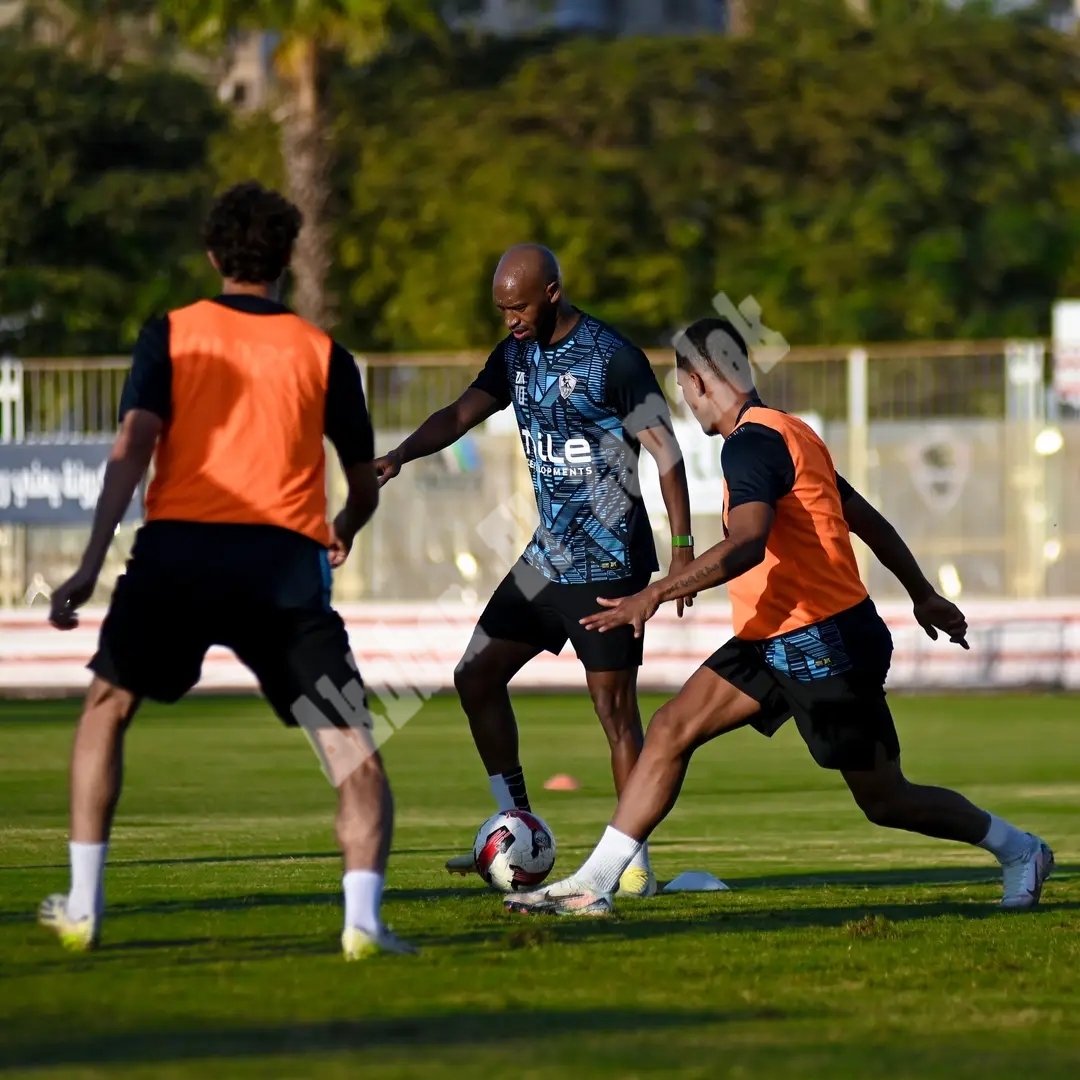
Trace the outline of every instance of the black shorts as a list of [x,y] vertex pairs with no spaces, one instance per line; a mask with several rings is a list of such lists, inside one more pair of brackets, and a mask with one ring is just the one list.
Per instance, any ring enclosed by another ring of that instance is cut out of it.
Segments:
[[290,727],[313,714],[312,702],[333,726],[342,727],[358,719],[353,710],[336,708],[334,702],[363,700],[363,689],[341,617],[329,607],[329,568],[324,550],[300,535],[259,526],[202,525],[164,522],[147,525],[139,532],[124,574],[118,579],[90,669],[101,678],[140,697],[171,704],[185,695],[200,679],[203,659],[210,646],[226,646],[252,671],[276,714]]
[[868,770],[874,766],[877,743],[884,745],[888,760],[896,760],[900,753],[899,740],[886,699],[885,684],[893,647],[890,633],[869,598],[857,606],[803,630],[766,641],[754,641],[732,638],[703,664],[762,705],[761,710],[749,723],[769,738],[792,716],[815,761],[825,769]]
[[563,584],[551,581],[521,558],[496,589],[479,619],[478,629],[489,638],[532,645],[538,650],[559,654],[568,640],[572,643],[578,657],[586,671],[620,671],[639,667],[642,661],[643,637],[634,639],[632,627],[621,627],[602,634],[581,627],[579,620],[600,610],[597,597],[619,598],[631,595],[646,587],[650,575],[586,584]]

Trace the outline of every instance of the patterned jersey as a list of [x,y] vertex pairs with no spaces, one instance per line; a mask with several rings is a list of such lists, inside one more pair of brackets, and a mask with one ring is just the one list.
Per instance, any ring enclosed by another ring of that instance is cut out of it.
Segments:
[[523,555],[527,562],[552,581],[571,585],[651,574],[658,569],[652,533],[638,483],[639,433],[646,428],[671,424],[666,401],[646,356],[608,325],[584,313],[568,336],[547,348],[509,336],[497,346],[473,386],[494,396],[504,407],[513,404],[533,483],[541,523]]

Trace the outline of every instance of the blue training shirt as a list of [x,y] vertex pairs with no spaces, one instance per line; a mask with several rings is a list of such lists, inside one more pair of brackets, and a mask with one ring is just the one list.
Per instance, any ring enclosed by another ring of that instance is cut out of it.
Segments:
[[584,312],[573,330],[562,340],[547,347],[508,336],[495,349],[472,386],[491,395],[504,407],[513,404],[536,495],[540,523],[524,554],[525,561],[551,580],[563,584],[581,584],[647,575],[659,569],[652,532],[638,483],[639,432],[651,427],[672,425],[667,404],[647,357],[611,327]]

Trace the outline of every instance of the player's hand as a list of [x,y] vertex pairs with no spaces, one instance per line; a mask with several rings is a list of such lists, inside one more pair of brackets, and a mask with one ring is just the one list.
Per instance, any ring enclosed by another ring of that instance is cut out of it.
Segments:
[[374,466],[378,483],[380,488],[400,473],[402,466],[402,462],[397,450],[392,450],[387,454],[375,460]]
[[355,533],[349,533],[344,518],[344,510],[335,519],[331,526],[331,537],[328,547],[328,558],[331,567],[335,569],[344,564],[348,557],[355,537]]
[[624,598],[614,599],[598,598],[598,603],[608,610],[595,613],[580,620],[580,624],[589,630],[597,630],[602,633],[626,625],[632,625],[634,629],[634,638],[642,637],[645,623],[656,613],[659,606],[659,600],[655,592],[649,587],[640,592]]
[[966,618],[958,607],[950,601],[935,592],[925,599],[914,604],[914,617],[932,640],[937,640],[938,631],[945,633],[952,642],[959,644],[966,650],[970,647],[966,640],[967,626]]
[[54,591],[50,599],[49,621],[55,627],[62,630],[71,630],[78,626],[77,609],[82,606],[91,598],[98,580],[98,573],[81,567],[77,572]]
[[[680,547],[672,550],[670,566],[667,577],[672,578],[679,576],[694,560],[695,556],[692,548]],[[682,617],[684,607],[692,607],[696,593],[683,598],[677,598],[676,603],[676,612],[678,617]]]

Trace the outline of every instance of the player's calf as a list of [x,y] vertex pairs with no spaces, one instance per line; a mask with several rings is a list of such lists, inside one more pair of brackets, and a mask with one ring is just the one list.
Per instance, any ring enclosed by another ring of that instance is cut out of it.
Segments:
[[381,871],[386,865],[393,826],[393,798],[379,755],[373,751],[338,785],[339,805],[336,826],[336,833],[346,866],[374,867]]
[[1003,867],[1002,907],[1014,910],[1028,909],[1038,904],[1044,883],[1054,870],[1054,856],[1049,846],[1039,838],[976,806],[957,792],[942,788],[913,784],[904,777],[897,761],[886,761],[880,751],[874,769],[865,771],[846,771],[843,775],[858,805],[871,823],[981,847],[991,852]]

